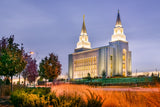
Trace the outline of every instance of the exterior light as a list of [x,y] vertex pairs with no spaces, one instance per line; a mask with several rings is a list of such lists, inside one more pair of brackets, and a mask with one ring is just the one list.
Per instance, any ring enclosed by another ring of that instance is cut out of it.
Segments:
[[33,52],[28,52],[32,55],[35,53]]

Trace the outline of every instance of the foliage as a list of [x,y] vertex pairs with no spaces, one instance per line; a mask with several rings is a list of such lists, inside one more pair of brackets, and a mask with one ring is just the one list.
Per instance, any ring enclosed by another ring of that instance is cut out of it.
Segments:
[[41,96],[42,95],[46,95],[50,93],[50,88],[46,88],[42,87],[43,88],[38,87],[40,88],[27,88],[23,90],[29,94],[37,94]]
[[0,81],[0,87],[3,83],[3,80],[1,78]]
[[[26,90],[18,90],[12,93],[11,97],[12,103],[13,103],[15,107],[29,107],[27,106],[33,107],[37,106],[37,107],[41,106],[39,107],[44,107],[51,106],[51,105],[55,107],[79,107],[84,105],[83,101],[80,96],[75,95],[75,96],[66,95],[65,93],[59,96],[58,95],[57,97],[55,92],[49,93],[48,92],[44,94],[43,91],[46,90],[48,91],[48,88],[40,88],[34,89],[36,88],[32,89],[31,88]],[[40,93],[42,94],[39,94]]]
[[45,59],[42,59],[39,65],[39,69],[38,72],[41,79],[45,78],[46,79],[47,79],[47,75],[46,77],[45,72],[44,66],[46,61],[46,57]]
[[154,77],[154,73],[152,71],[151,77]]
[[34,60],[31,60],[27,67],[28,73],[28,74],[27,78],[29,82],[31,82],[35,81],[38,76],[37,66],[35,58]]
[[105,79],[106,77],[106,73],[104,69],[102,73],[102,78]]
[[[104,89],[108,87],[103,88],[101,87],[93,87],[85,85],[65,84],[62,85],[52,86],[51,90],[53,91],[58,90],[56,91],[57,95],[61,94],[63,91],[67,90],[67,92],[66,94],[70,95],[74,95],[74,94],[76,91],[77,95],[83,96],[84,99],[86,103],[86,106],[92,107],[93,106],[99,102],[94,103],[95,100],[96,99],[98,99],[95,101],[101,101],[103,102],[102,106],[105,107],[159,107],[160,101],[160,84],[156,86],[156,91],[155,88],[149,87],[151,88],[147,88],[145,92],[143,91],[117,91],[113,90],[107,91]],[[88,103],[89,100],[88,100],[87,96],[88,94],[89,98],[93,103]],[[90,90],[90,92],[88,91],[86,90]],[[98,100],[100,98],[102,100]],[[146,89],[141,89],[144,90]],[[146,91],[149,90],[151,91]],[[153,92],[152,90],[153,88]],[[103,101],[104,99],[104,103]],[[97,107],[99,107],[98,105]],[[60,89],[62,90],[59,90]],[[94,95],[91,95],[92,94]]]
[[4,82],[6,85],[10,85],[10,81],[9,77],[5,77]]
[[88,102],[87,103],[87,107],[101,107],[105,100],[106,99],[102,99],[102,97],[97,95],[96,93],[92,92],[89,90],[88,89],[89,95],[87,93],[86,95]]
[[131,76],[132,74],[132,72],[130,71],[126,73],[128,74],[126,75]]
[[89,72],[87,75],[87,79],[90,80],[91,80],[91,77]]
[[14,42],[14,37],[13,35],[8,38],[2,37],[2,39],[0,43],[0,75],[6,76],[10,76],[11,78],[11,88],[12,86],[12,78],[14,75],[19,73],[22,72],[22,71],[25,67],[26,66],[26,62],[23,56],[24,51],[23,48],[24,47],[19,48],[19,44]]
[[48,55],[50,56],[49,57],[45,57],[45,58],[44,62],[45,60],[43,67],[45,70],[45,75],[50,79],[54,79],[58,77],[58,75],[62,74],[61,73],[61,65],[58,59],[58,56],[57,56],[52,53]]
[[106,79],[95,78],[91,80],[85,79],[81,79],[69,81],[72,83],[77,84],[84,84],[97,86],[112,85],[123,85],[121,86],[126,85],[134,85],[138,83],[138,85],[147,85],[149,84],[154,85],[156,81],[154,80],[157,78],[149,77],[144,77],[132,78],[126,77],[128,78],[106,78],[108,79],[104,78]]

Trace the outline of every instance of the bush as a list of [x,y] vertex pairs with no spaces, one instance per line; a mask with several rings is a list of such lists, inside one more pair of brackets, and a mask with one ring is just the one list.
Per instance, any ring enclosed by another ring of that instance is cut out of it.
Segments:
[[102,97],[99,97],[101,96],[94,94],[96,93],[89,91],[91,90],[88,90],[89,94],[90,95],[86,94],[88,102],[87,103],[87,107],[101,107],[105,100],[106,99],[102,99]]
[[38,107],[41,106],[39,107],[47,106],[49,104],[48,100],[49,99],[45,96],[50,93],[50,88],[25,88],[27,89],[22,89],[14,91],[11,96],[11,100],[15,107],[36,107],[34,106]]
[[[18,90],[12,93],[11,97],[12,103],[13,103],[15,107],[45,107],[49,106],[60,107],[78,107],[85,106],[85,104],[83,100],[82,100],[80,96],[77,96],[75,93],[75,96],[67,95],[65,93],[57,97],[55,92],[49,93],[45,95],[41,93],[42,92],[47,90],[48,92],[48,88],[44,89],[43,88],[39,89],[40,88],[34,89],[29,88],[31,89],[22,90]],[[40,96],[39,92],[40,93],[42,94]],[[38,93],[35,93],[36,92]]]

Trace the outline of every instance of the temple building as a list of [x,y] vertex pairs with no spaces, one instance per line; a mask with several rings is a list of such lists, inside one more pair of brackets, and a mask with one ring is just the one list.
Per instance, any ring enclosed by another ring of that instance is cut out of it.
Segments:
[[98,48],[91,48],[91,44],[89,41],[89,40],[85,24],[85,18],[83,15],[83,23],[82,28],[77,45],[76,50],[75,48],[74,53],[70,54],[69,55],[69,69],[68,73],[69,79],[76,79],[80,78],[87,77],[88,73],[89,73],[91,77],[102,77],[102,73],[104,72],[106,73],[106,77],[111,77],[117,75],[126,76],[131,75],[132,71],[131,64],[131,51],[129,51],[128,42],[126,39],[122,25],[119,11],[118,12],[116,23],[115,25],[113,34],[109,43],[109,45],[100,47]]

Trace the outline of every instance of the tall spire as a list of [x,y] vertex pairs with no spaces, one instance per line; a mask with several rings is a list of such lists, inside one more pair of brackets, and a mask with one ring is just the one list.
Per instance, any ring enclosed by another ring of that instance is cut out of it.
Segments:
[[83,15],[83,23],[81,32],[78,43],[77,44],[77,48],[76,49],[84,48],[87,49],[91,49],[91,44],[88,40],[88,37],[85,24],[85,15]]
[[85,15],[83,15],[83,23],[81,33],[81,35],[86,34],[87,36],[87,33],[85,23]]
[[119,11],[118,9],[118,13],[116,23],[114,30],[114,32],[112,36],[111,42],[117,41],[121,40],[119,41],[123,41],[127,42],[126,37],[124,33],[123,28],[121,22]]
[[122,27],[120,16],[119,10],[118,8],[117,20],[116,21],[116,25],[114,26],[118,27]]

